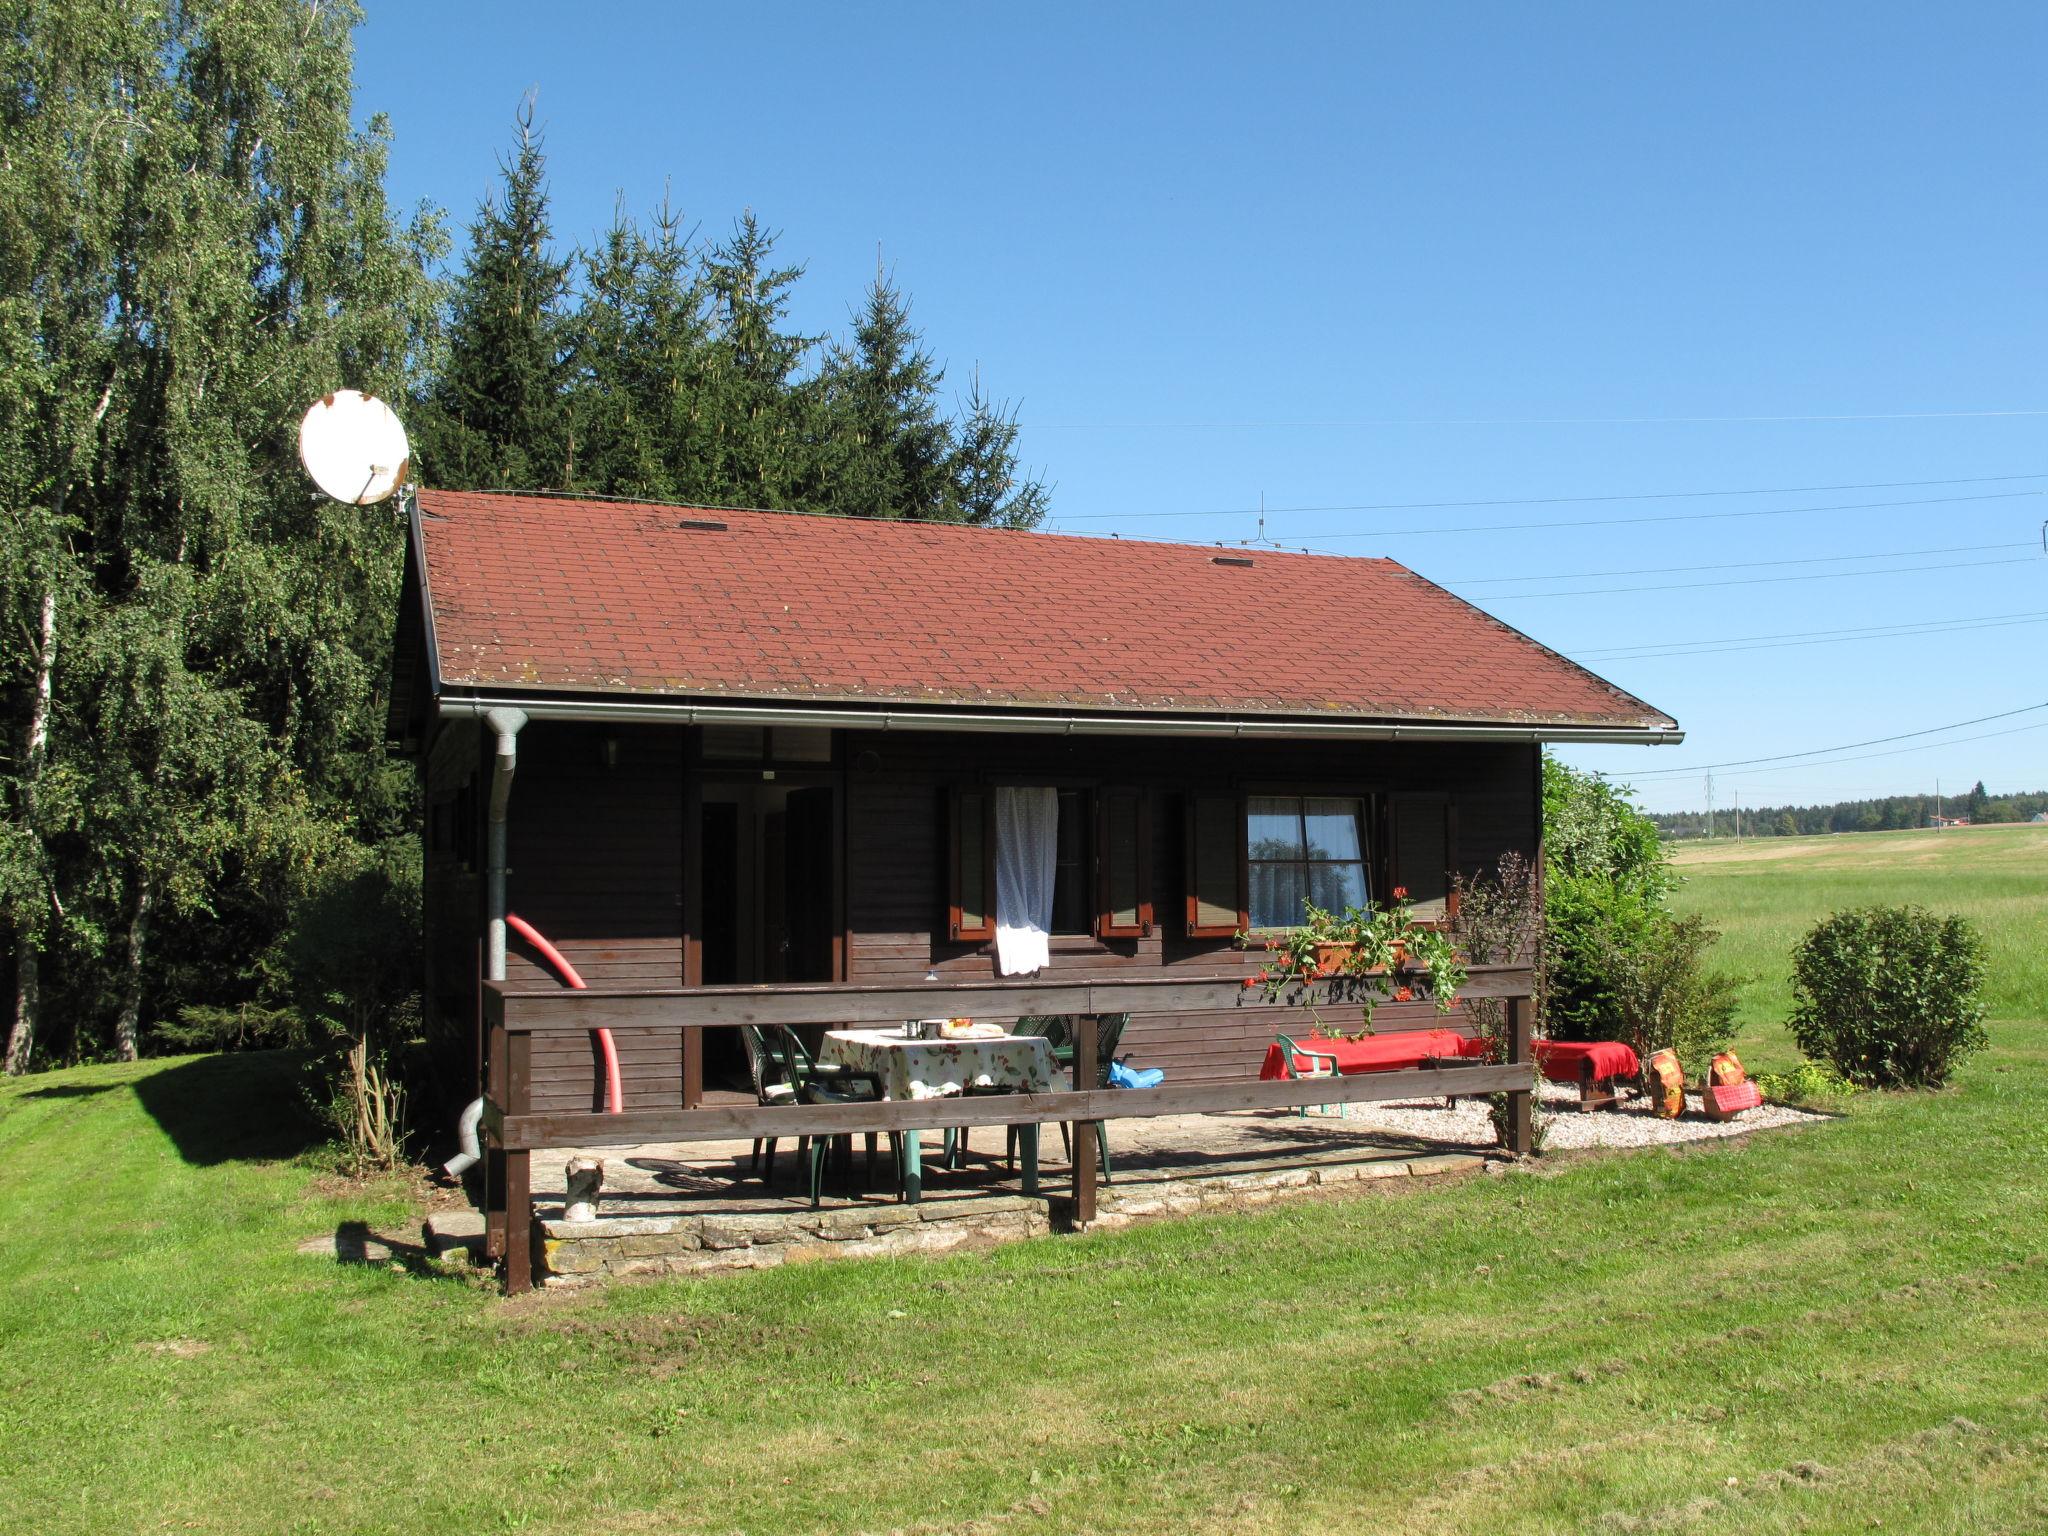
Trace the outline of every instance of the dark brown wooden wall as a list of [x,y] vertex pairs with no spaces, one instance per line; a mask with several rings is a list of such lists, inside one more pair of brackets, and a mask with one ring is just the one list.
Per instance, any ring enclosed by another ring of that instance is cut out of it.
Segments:
[[[1536,749],[1531,746],[1194,742],[1161,739],[1019,737],[849,732],[841,746],[845,809],[847,981],[916,984],[933,968],[949,980],[993,978],[993,944],[954,944],[943,937],[945,790],[973,780],[1139,786],[1151,791],[1154,928],[1147,938],[1054,937],[1050,978],[1138,971],[1245,975],[1250,961],[1229,941],[1178,937],[1183,876],[1181,798],[1191,790],[1228,791],[1244,786],[1369,794],[1422,790],[1447,793],[1455,810],[1457,869],[1477,873],[1511,849],[1534,854],[1537,836]],[[509,905],[557,944],[593,987],[683,984],[684,814],[689,732],[674,727],[600,727],[539,721],[523,730],[509,822]],[[427,895],[431,984],[467,1008],[481,918],[481,821],[488,795],[487,734],[465,725],[462,741],[430,755],[429,794],[449,795],[464,766],[475,775],[476,869],[430,853]],[[1270,1036],[1270,1023],[1228,1012],[1136,1021],[1120,1047],[1140,1064],[1163,1066],[1177,1082],[1253,1076]],[[681,1103],[681,1043],[673,1032],[619,1032],[628,1105],[653,1108]],[[596,1051],[585,1036],[535,1044],[536,1109],[586,1109],[598,1106]],[[516,938],[508,944],[508,981],[548,989],[560,984]],[[1428,1006],[1387,1005],[1375,1021],[1382,1031],[1444,1023]],[[605,762],[605,739],[618,741],[617,765]]]
[[[1489,868],[1510,849],[1534,856],[1539,830],[1534,746],[1195,742],[1156,739],[889,735],[856,741],[847,779],[849,980],[914,984],[932,968],[949,980],[994,977],[994,945],[946,943],[941,921],[945,787],[971,775],[1052,782],[1137,785],[1151,790],[1155,924],[1151,937],[1128,940],[1054,936],[1048,977],[1095,975],[1135,969],[1242,976],[1250,969],[1249,958],[1228,939],[1191,939],[1178,935],[1185,858],[1180,802],[1188,791],[1255,787],[1365,793],[1441,791],[1456,810],[1455,868],[1473,874]],[[1231,1012],[1135,1020],[1119,1048],[1139,1065],[1164,1067],[1175,1082],[1252,1077],[1271,1038],[1271,1024]],[[1382,1031],[1452,1024],[1427,1005],[1389,1005],[1377,1010],[1374,1026]],[[1328,1021],[1358,1027],[1355,1011]]]

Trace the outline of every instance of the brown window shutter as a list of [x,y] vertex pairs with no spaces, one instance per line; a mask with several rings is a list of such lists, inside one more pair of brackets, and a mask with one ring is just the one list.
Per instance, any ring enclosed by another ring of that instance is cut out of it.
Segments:
[[1097,866],[1098,888],[1096,931],[1099,938],[1145,937],[1149,932],[1153,917],[1151,894],[1151,827],[1148,796],[1139,789],[1113,788],[1100,791],[1097,798]]
[[1185,918],[1188,937],[1228,937],[1244,929],[1248,923],[1245,906],[1243,802],[1238,795],[1189,795],[1186,801]]
[[995,935],[993,797],[987,789],[962,787],[953,789],[949,798],[949,887],[947,921],[949,938],[956,941],[986,941]]
[[1446,796],[1432,793],[1398,793],[1390,796],[1391,872],[1392,885],[1406,889],[1417,921],[1443,921],[1451,915],[1451,871],[1454,861],[1454,810]]

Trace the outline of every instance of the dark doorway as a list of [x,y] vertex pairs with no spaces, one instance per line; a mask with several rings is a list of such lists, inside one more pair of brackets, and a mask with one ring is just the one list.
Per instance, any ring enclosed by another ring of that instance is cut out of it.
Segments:
[[837,879],[835,789],[829,785],[787,786],[767,783],[705,784],[700,832],[702,855],[702,981],[707,984],[832,981]]

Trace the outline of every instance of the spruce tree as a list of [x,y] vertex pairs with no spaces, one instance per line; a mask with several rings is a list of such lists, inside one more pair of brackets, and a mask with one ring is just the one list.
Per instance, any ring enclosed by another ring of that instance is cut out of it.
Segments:
[[1020,430],[1014,407],[992,401],[982,391],[977,372],[967,401],[964,418],[955,428],[956,441],[948,467],[950,478],[949,515],[956,520],[978,525],[1029,529],[1040,524],[1050,510],[1051,487],[1020,470],[1016,445]]
[[908,306],[895,286],[879,270],[855,319],[851,342],[832,348],[821,376],[821,402],[826,431],[818,466],[823,478],[817,494],[825,509],[849,515],[884,518],[951,519],[952,511],[954,441],[937,403],[944,374],[910,321]]
[[819,480],[820,403],[817,382],[799,376],[820,340],[786,328],[789,295],[803,268],[772,265],[777,236],[761,227],[751,210],[742,215],[730,237],[704,253],[702,275],[708,291],[711,333],[695,394],[705,429],[692,480],[680,487],[685,498],[714,504],[775,508],[810,506]]
[[652,235],[621,214],[594,250],[583,253],[584,293],[572,325],[570,412],[579,446],[575,482],[580,490],[660,500],[684,499],[704,477],[712,426],[707,414],[708,289],[677,216],[666,204],[654,217]]
[[420,421],[422,479],[428,484],[459,488],[563,488],[576,483],[575,446],[568,408],[570,330],[568,315],[570,261],[553,254],[542,136],[534,124],[534,103],[529,97],[517,111],[517,150],[501,164],[502,188],[482,201],[470,226],[470,246],[452,292],[441,370]]

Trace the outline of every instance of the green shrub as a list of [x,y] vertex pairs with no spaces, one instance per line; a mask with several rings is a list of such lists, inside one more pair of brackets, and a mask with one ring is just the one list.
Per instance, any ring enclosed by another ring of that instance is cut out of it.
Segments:
[[1622,937],[1601,936],[1590,953],[1603,978],[1613,1017],[1601,1038],[1622,1040],[1632,1046],[1645,1063],[1656,1050],[1673,1049],[1687,1071],[1703,1075],[1711,1057],[1731,1044],[1739,1029],[1736,1017],[1740,978],[1707,967],[1706,957],[1720,935],[1697,916],[1675,917],[1660,911],[1636,931]]
[[1546,757],[1543,770],[1545,1030],[1551,1037],[1563,1040],[1626,1038],[1611,962],[1616,955],[1636,952],[1665,934],[1665,899],[1678,883],[1652,822],[1635,807],[1626,789]]
[[153,1038],[177,1051],[217,1051],[235,1049],[261,1049],[304,1046],[307,1038],[302,1017],[296,1009],[271,1007],[249,1001],[232,1007],[186,1004],[179,1009],[176,1020],[158,1021],[152,1032]]
[[1809,1056],[1829,1062],[1845,1079],[1864,1087],[1933,1087],[1945,1084],[1964,1056],[1986,1045],[1982,991],[1986,967],[1984,942],[1969,923],[1957,915],[1940,916],[1917,906],[1873,907],[1835,913],[1813,928],[1794,950],[1794,1008],[1789,1027],[1798,1046]]
[[418,844],[402,837],[370,849],[344,848],[308,875],[292,907],[291,926],[278,944],[278,965],[315,1050],[307,1096],[334,1131],[350,1167],[357,1171],[396,1166],[406,1142],[405,1109],[409,1086],[430,1079],[431,1064],[422,1040],[419,990],[421,885]]
[[1837,1108],[1845,1100],[1862,1090],[1826,1063],[1807,1060],[1784,1072],[1759,1074],[1753,1079],[1763,1097],[1769,1102],[1797,1107],[1830,1110]]

